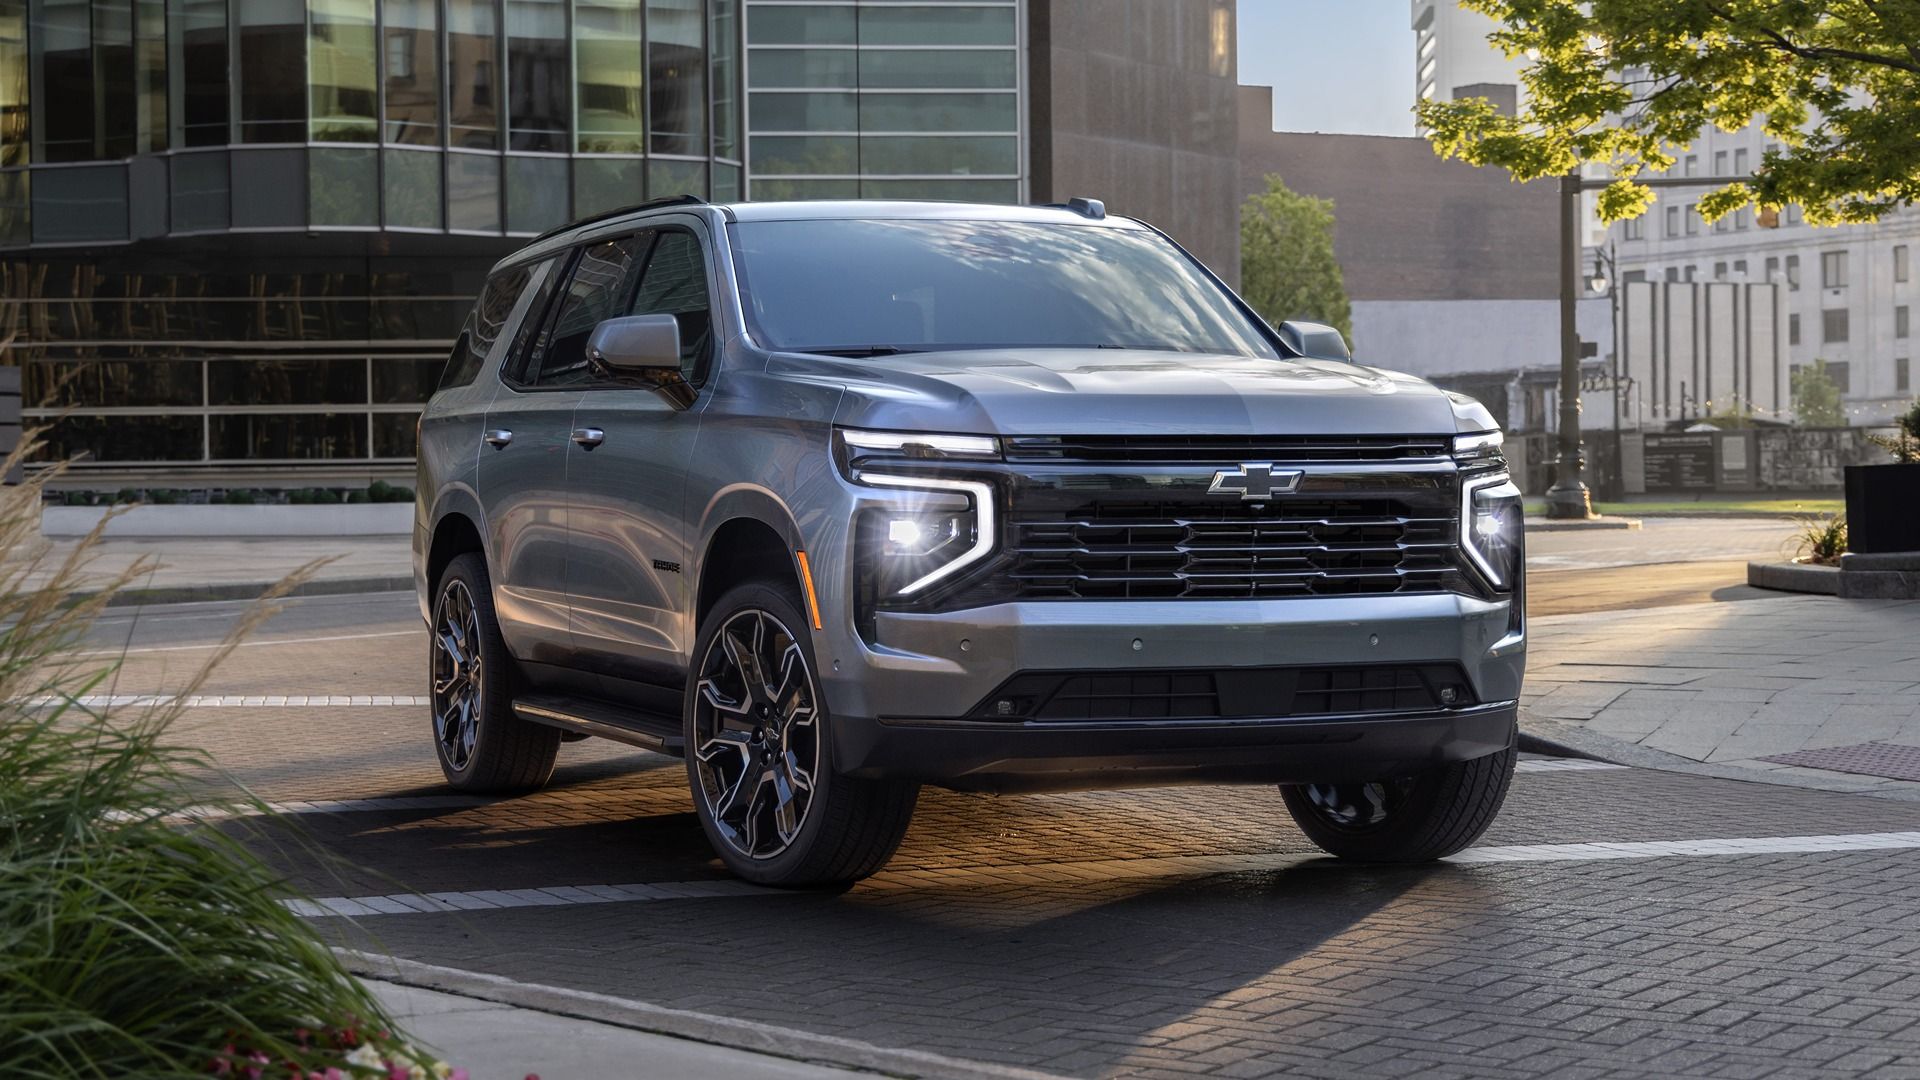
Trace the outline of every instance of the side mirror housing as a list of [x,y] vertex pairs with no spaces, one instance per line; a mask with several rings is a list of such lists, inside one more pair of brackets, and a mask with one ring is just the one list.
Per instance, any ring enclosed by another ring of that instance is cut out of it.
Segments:
[[684,409],[694,403],[695,389],[683,376],[679,325],[674,315],[652,314],[612,318],[598,323],[589,337],[585,351],[589,368],[597,378],[623,385],[652,390],[677,408]]
[[1287,348],[1304,358],[1346,362],[1352,362],[1352,354],[1342,334],[1334,327],[1318,323],[1290,320],[1281,323],[1277,330]]

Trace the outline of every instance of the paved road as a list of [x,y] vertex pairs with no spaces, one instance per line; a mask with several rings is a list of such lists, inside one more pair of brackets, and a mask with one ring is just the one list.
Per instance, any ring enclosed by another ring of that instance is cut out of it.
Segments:
[[[1409,869],[1358,868],[1318,858],[1265,788],[1200,788],[999,798],[928,791],[900,855],[881,876],[841,895],[769,893],[726,878],[699,835],[680,763],[595,741],[567,745],[552,788],[516,801],[449,798],[438,779],[420,706],[374,703],[420,695],[426,644],[410,595],[303,599],[268,624],[206,684],[180,730],[263,796],[292,806],[313,847],[275,846],[273,855],[294,881],[329,903],[314,913],[341,938],[419,961],[877,1045],[1070,1075],[1373,1076],[1920,1076],[1920,804],[1648,770],[1525,763],[1506,810],[1479,847],[1444,865]],[[179,685],[235,616],[237,604],[118,611],[98,628],[93,647],[132,649],[111,693],[141,694]]]
[[1577,530],[1528,533],[1528,568],[1535,573],[1684,562],[1790,558],[1794,553],[1793,537],[1797,528],[1790,522],[1773,519],[1649,518],[1639,530]]

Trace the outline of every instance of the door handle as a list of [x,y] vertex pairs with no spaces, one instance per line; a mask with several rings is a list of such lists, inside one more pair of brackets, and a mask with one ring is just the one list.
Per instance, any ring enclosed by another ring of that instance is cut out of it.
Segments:
[[605,433],[602,429],[594,427],[584,427],[573,430],[571,437],[573,442],[585,449],[591,450],[601,444],[605,438]]
[[483,439],[486,443],[496,448],[502,448],[510,444],[513,438],[513,431],[505,429],[494,429],[484,432]]

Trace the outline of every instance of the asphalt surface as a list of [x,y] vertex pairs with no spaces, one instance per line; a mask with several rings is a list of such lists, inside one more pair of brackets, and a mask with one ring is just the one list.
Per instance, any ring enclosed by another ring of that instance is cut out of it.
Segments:
[[[877,1046],[1068,1075],[1920,1077],[1920,805],[1736,780],[1535,760],[1523,763],[1505,810],[1477,847],[1448,863],[1416,868],[1364,868],[1320,858],[1290,822],[1272,789],[1194,788],[998,798],[927,791],[901,853],[879,877],[841,894],[767,892],[727,879],[699,834],[681,763],[594,740],[566,745],[549,789],[511,801],[449,798],[434,764],[422,705],[426,637],[409,594],[303,598],[261,627],[203,686],[177,731],[258,793],[296,812],[257,840],[296,885],[324,903],[308,911],[340,941],[438,965]],[[1587,570],[1539,570],[1534,581],[1567,578],[1565,595],[1628,604],[1661,586],[1675,558],[1729,564],[1727,545],[1769,546],[1766,530],[1659,530],[1638,537],[1559,533],[1534,544],[1532,556],[1581,563]],[[95,631],[89,665],[129,650],[109,693],[142,694],[182,686],[243,606],[205,603],[113,612]]]

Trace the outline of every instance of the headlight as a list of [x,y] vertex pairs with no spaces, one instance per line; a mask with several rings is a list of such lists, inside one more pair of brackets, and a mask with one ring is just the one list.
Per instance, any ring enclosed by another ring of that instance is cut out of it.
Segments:
[[986,557],[993,550],[996,524],[992,487],[983,482],[920,476],[902,476],[861,472],[858,482],[899,490],[895,504],[864,510],[859,527],[859,549],[874,576],[878,597],[912,596]]
[[928,460],[996,460],[1001,456],[998,438],[991,436],[872,431],[844,428],[837,431],[847,461],[881,458]]
[[1460,524],[1462,549],[1490,584],[1502,591],[1510,591],[1522,571],[1524,518],[1521,492],[1504,472],[1465,480],[1463,484]]
[[1459,461],[1480,461],[1501,457],[1505,437],[1501,431],[1496,430],[1481,433],[1455,436],[1452,449],[1454,458]]

